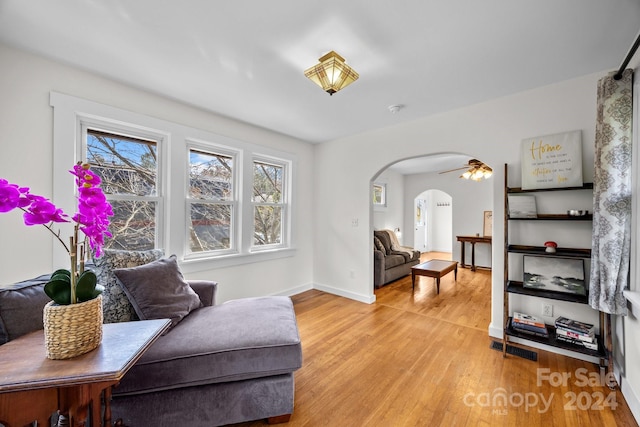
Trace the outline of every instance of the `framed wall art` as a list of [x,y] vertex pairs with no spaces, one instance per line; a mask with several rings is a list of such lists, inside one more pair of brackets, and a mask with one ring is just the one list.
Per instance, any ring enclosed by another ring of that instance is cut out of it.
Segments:
[[552,188],[581,187],[583,183],[582,164],[582,151],[581,130],[523,139],[521,146],[522,178],[522,190]]
[[373,203],[374,207],[386,207],[386,184],[378,183],[373,183],[372,193]]
[[535,196],[515,195],[508,195],[508,210],[510,218],[537,218],[537,208]]
[[483,216],[483,237],[491,237],[492,235],[492,211],[484,211]]
[[523,258],[523,287],[528,288],[563,293],[587,296],[587,290],[585,280],[584,259],[555,257],[533,256],[524,256]]

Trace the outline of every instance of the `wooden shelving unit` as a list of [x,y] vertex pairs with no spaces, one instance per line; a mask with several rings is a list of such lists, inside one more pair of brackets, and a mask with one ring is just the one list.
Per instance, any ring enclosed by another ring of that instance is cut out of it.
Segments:
[[591,259],[591,248],[567,248],[557,247],[555,253],[546,252],[546,247],[512,244],[509,240],[509,223],[513,221],[592,221],[593,217],[591,214],[576,216],[565,214],[539,214],[533,218],[509,218],[508,194],[518,194],[542,192],[592,190],[594,185],[590,182],[578,187],[525,190],[521,188],[508,186],[508,172],[507,167],[505,163],[505,193],[504,197],[505,227],[504,237],[505,241],[504,280],[504,318],[503,353],[506,358],[506,351],[512,337],[539,343],[599,358],[601,368],[606,366],[607,351],[602,336],[604,330],[604,316],[600,312],[599,319],[599,324],[601,335],[597,336],[598,350],[592,350],[557,340],[554,325],[546,325],[550,337],[541,337],[520,332],[511,327],[511,318],[509,296],[513,294],[523,295],[528,297],[543,298],[580,304],[588,304],[588,296],[524,287],[522,281],[509,280],[509,254],[519,254],[552,257]]

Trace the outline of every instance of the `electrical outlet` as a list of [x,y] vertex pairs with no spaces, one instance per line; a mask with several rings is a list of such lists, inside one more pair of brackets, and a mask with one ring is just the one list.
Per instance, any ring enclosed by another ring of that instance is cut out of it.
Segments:
[[553,306],[552,304],[544,303],[542,305],[542,312],[543,316],[553,317]]

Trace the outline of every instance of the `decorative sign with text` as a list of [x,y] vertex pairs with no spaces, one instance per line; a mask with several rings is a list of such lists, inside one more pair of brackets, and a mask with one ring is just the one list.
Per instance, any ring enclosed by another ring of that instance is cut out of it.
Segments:
[[522,140],[522,190],[552,188],[580,187],[583,185],[582,164],[582,151],[581,130],[526,139]]

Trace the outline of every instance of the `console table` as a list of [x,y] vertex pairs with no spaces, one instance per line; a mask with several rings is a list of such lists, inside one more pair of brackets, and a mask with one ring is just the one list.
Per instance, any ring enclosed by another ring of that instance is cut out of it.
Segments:
[[475,261],[475,244],[477,243],[492,244],[492,236],[486,236],[482,237],[478,236],[457,236],[457,241],[461,242],[461,267],[465,268],[465,245],[467,242],[471,244],[471,253],[472,255],[471,270],[474,271],[476,270]]
[[[161,319],[107,324],[103,325],[103,336],[101,344],[93,351],[74,358],[62,360],[49,360],[45,355],[43,330],[32,332],[0,346],[0,422],[7,427],[23,427],[37,421],[37,425],[48,426],[51,415],[58,410],[67,417],[69,427],[85,426],[89,414],[91,418],[91,426],[111,426],[110,396],[112,386],[117,384],[131,367],[170,325],[169,319]],[[104,391],[105,406],[104,417],[101,425],[101,396]]]

